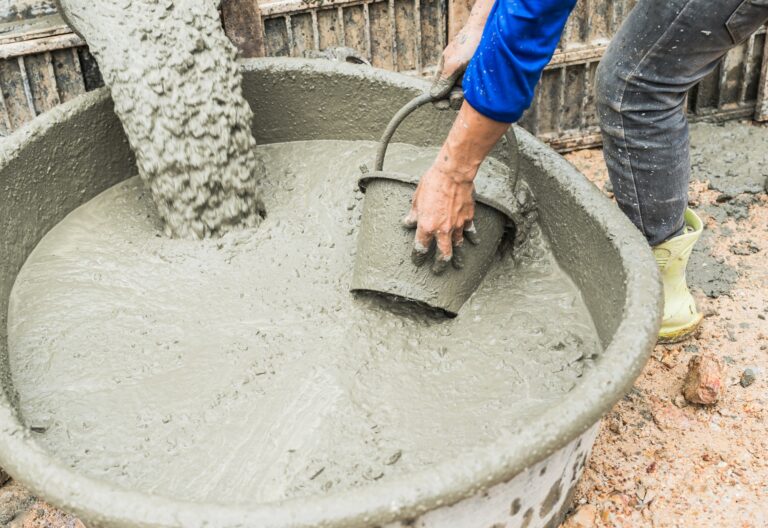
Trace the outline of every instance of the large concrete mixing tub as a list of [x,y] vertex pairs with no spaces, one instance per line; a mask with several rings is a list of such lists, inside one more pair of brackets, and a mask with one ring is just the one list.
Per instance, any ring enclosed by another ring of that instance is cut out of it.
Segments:
[[[18,271],[40,238],[69,212],[107,188],[136,173],[134,161],[106,90],[86,94],[45,114],[0,144],[0,271],[0,371],[3,390],[0,402],[0,465],[43,498],[77,514],[89,527],[184,526],[334,526],[514,527],[557,526],[569,505],[569,494],[579,477],[596,434],[598,420],[631,386],[653,347],[659,322],[660,289],[655,265],[644,241],[618,210],[562,158],[519,128],[519,161],[501,148],[494,154],[504,162],[516,164],[538,200],[540,223],[559,262],[581,290],[603,344],[603,352],[568,396],[522,428],[491,444],[408,476],[377,482],[350,491],[249,507],[193,503],[126,489],[76,473],[43,449],[34,439],[16,411],[13,381],[8,371],[6,334],[7,300]],[[394,110],[427,86],[423,81],[357,66],[298,60],[256,60],[243,63],[245,93],[258,118],[254,132],[259,143],[314,139],[376,139]],[[400,129],[397,140],[422,145],[437,145],[448,131],[453,115],[427,107]]]

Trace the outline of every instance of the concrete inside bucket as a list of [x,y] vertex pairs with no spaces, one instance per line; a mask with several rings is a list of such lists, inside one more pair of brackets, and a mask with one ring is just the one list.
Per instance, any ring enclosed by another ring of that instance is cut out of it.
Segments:
[[[475,527],[478,501],[496,499],[481,507],[484,522],[536,526],[558,521],[589,449],[596,420],[632,382],[653,343],[658,321],[658,284],[650,253],[625,219],[558,156],[522,131],[520,160],[501,145],[487,170],[503,171],[515,163],[540,202],[540,236],[531,242],[520,265],[502,257],[456,320],[438,323],[348,296],[347,291],[360,198],[355,185],[358,163],[373,156],[374,140],[393,111],[424,86],[417,80],[353,66],[294,60],[261,60],[244,63],[244,92],[257,117],[254,132],[269,170],[270,217],[250,238],[235,236],[212,242],[167,241],[154,235],[157,225],[136,181],[134,162],[105,92],[87,95],[38,120],[4,145],[0,179],[9,190],[1,211],[3,262],[3,383],[7,398],[0,410],[0,464],[47,499],[77,512],[84,521],[106,526],[192,525],[341,526],[408,522],[421,515],[425,526],[456,526],[457,512]],[[454,116],[427,107],[398,133],[398,157],[408,170],[423,170]],[[102,281],[142,286],[122,289],[120,301],[103,294]],[[95,262],[115,275],[88,276]],[[295,229],[288,219],[299,214],[308,220]],[[152,306],[157,293],[176,304]],[[198,255],[208,252],[202,274]],[[92,262],[75,271],[72,262]]]

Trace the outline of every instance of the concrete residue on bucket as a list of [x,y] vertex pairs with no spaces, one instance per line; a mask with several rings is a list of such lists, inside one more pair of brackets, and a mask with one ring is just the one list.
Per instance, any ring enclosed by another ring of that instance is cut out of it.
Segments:
[[86,39],[115,102],[115,109],[135,153],[140,176],[149,186],[167,234],[178,237],[201,238],[220,235],[238,226],[256,226],[265,212],[257,185],[264,171],[255,155],[255,142],[251,134],[252,112],[242,95],[241,78],[235,59],[236,50],[222,30],[215,2],[211,0],[61,0],[62,8],[68,20]]
[[[483,234],[482,238],[460,257],[461,267],[450,266],[439,274],[432,271],[429,266],[418,267],[411,260],[402,258],[413,251],[413,232],[402,225],[402,211],[409,210],[416,186],[402,181],[398,173],[376,172],[360,186],[366,195],[361,222],[358,230],[357,247],[351,290],[359,294],[385,295],[406,302],[415,302],[445,316],[454,316],[482,281],[496,254],[504,233],[505,226],[509,221],[502,213],[477,201],[473,222],[477,230]],[[459,262],[458,249],[453,263]]]
[[[509,254],[496,259],[483,282],[454,319],[435,320],[406,305],[384,305],[377,299],[351,296],[348,291],[363,196],[356,184],[358,166],[372,157],[374,142],[317,141],[269,145],[259,149],[268,170],[263,185],[269,214],[258,228],[232,232],[217,240],[190,241],[165,238],[153,205],[137,178],[117,185],[70,214],[41,241],[18,276],[9,304],[9,364],[22,418],[38,442],[66,465],[82,473],[138,490],[196,501],[248,504],[338,491],[417,471],[493,441],[508,431],[515,431],[568,394],[601,346],[578,289],[558,266],[537,229],[519,252],[517,265]],[[396,144],[392,151],[391,169],[416,174],[428,168],[437,151]],[[502,167],[491,160],[481,169],[486,173]]]

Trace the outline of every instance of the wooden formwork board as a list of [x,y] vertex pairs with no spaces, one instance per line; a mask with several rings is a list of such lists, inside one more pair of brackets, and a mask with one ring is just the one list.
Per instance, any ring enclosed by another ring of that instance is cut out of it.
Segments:
[[242,56],[247,58],[265,56],[264,36],[259,3],[255,0],[229,0],[221,3],[221,12],[222,24],[227,35],[238,48]]
[[315,3],[302,0],[283,0],[274,2],[263,2],[261,6],[266,56],[302,56],[309,52],[334,47],[348,47],[354,49],[369,60],[373,66],[418,75],[430,73],[437,64],[440,54],[446,43],[447,12],[445,0],[329,0]]
[[41,17],[55,12],[54,0],[2,0],[0,3],[0,23],[22,20],[33,18]]
[[762,65],[760,69],[758,84],[759,84],[755,111],[754,118],[759,121],[768,121],[768,36],[764,37],[763,52],[763,58]]
[[36,116],[101,84],[100,77],[97,72],[83,72],[83,62],[96,66],[85,47],[64,47],[44,50],[17,56],[0,59],[0,134],[5,135],[15,130]]
[[[601,143],[595,104],[594,80],[597,66],[606,48],[605,43],[576,48],[565,46],[563,51],[557,53],[542,75],[542,79],[537,87],[533,104],[520,121],[521,125],[560,151],[565,151],[596,146]],[[766,42],[766,28],[761,28],[744,43],[729,52],[713,72],[690,91],[687,102],[687,113],[691,121],[703,120],[716,121],[750,118],[761,120],[768,118],[768,112],[760,113],[760,108],[768,106],[761,94],[768,94],[766,83],[766,68],[768,57],[765,52]]]

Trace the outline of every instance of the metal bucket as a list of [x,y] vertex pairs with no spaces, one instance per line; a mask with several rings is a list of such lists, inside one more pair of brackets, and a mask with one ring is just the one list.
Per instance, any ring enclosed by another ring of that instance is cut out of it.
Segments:
[[[77,514],[89,527],[215,527],[219,526],[302,527],[424,526],[457,528],[482,526],[535,527],[556,526],[569,506],[569,495],[581,473],[595,435],[598,419],[628,391],[647,360],[658,330],[661,299],[658,272],[644,240],[614,206],[563,159],[528,134],[518,130],[520,160],[502,147],[492,154],[503,163],[520,165],[520,172],[539,201],[539,224],[562,268],[571,276],[590,310],[604,349],[574,388],[552,407],[503,437],[417,472],[375,481],[354,489],[269,503],[237,504],[186,501],[142,489],[127,489],[107,480],[88,478],[39,445],[16,405],[13,379],[8,368],[6,323],[8,297],[17,273],[37,242],[69,212],[104,190],[136,173],[134,159],[106,90],[99,90],[60,106],[39,117],[0,144],[0,352],[0,466],[43,499]],[[390,109],[402,104],[427,87],[425,82],[396,74],[343,64],[293,59],[260,59],[243,62],[244,92],[255,112],[254,134],[260,143],[318,139],[375,139],[390,117]],[[402,141],[418,145],[439,145],[452,123],[454,114],[423,107],[420,117],[405,124],[399,132]]]
[[355,292],[371,292],[395,297],[401,300],[420,304],[449,316],[455,316],[482,281],[491,264],[503,235],[507,219],[503,213],[481,203],[477,203],[474,222],[477,230],[481,237],[478,245],[466,248],[461,270],[450,266],[439,276],[432,272],[429,265],[417,266],[409,258],[413,245],[413,231],[404,229],[401,223],[403,212],[408,210],[416,186],[403,180],[403,175],[385,172],[374,172],[360,182],[366,193],[363,214],[358,233],[358,243],[351,289]]
[[[413,233],[402,228],[402,216],[409,208],[416,185],[412,183],[415,175],[383,171],[383,165],[388,145],[397,128],[412,111],[432,101],[430,94],[423,94],[415,98],[398,111],[388,125],[379,144],[374,172],[364,174],[359,181],[360,188],[366,193],[362,218],[357,237],[358,242],[351,288],[353,292],[381,294],[405,301],[414,302],[451,317],[456,316],[463,305],[483,280],[501,241],[505,226],[510,220],[500,211],[484,202],[494,201],[479,197],[474,220],[477,231],[481,235],[478,243],[464,255],[462,268],[449,267],[440,274],[433,273],[428,266],[418,266],[408,259],[413,243]],[[512,173],[507,182],[502,182],[499,187],[512,189],[517,175]],[[427,257],[432,258],[434,247]]]

